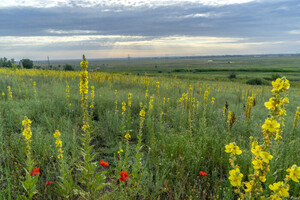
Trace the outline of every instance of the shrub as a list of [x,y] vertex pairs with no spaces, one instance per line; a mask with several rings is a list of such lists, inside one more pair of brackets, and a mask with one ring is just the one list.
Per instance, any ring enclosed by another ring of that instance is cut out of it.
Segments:
[[66,64],[65,66],[64,64],[64,70],[67,71],[74,71],[73,65],[72,67],[70,64]]
[[246,84],[253,85],[269,85],[269,83],[267,81],[260,78],[253,78],[255,79],[251,79],[246,82]]
[[228,77],[230,79],[235,79],[236,77],[236,72],[231,72]]

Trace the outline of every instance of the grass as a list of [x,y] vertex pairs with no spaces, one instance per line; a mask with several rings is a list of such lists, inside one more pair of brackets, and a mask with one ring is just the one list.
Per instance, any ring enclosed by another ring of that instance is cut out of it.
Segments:
[[[275,157],[270,164],[271,173],[267,176],[263,195],[271,195],[268,185],[284,179],[286,169],[296,163],[299,167],[299,138],[300,130],[299,125],[295,130],[295,139],[291,139],[294,115],[299,104],[300,93],[296,65],[299,57],[279,58],[230,58],[234,67],[240,66],[247,61],[248,68],[235,68],[238,77],[231,82],[227,77],[231,69],[222,69],[220,65],[225,65],[228,58],[216,58],[211,67],[207,67],[207,58],[195,59],[169,59],[162,69],[163,73],[158,73],[165,60],[152,60],[147,65],[145,60],[135,60],[130,65],[120,61],[110,61],[112,66],[114,62],[116,67],[107,67],[100,70],[111,72],[115,69],[117,73],[91,72],[89,78],[89,86],[95,85],[95,108],[89,109],[91,121],[94,150],[98,153],[94,159],[97,164],[97,172],[107,171],[105,182],[111,184],[102,189],[97,199],[237,199],[228,179],[228,172],[230,168],[228,161],[229,156],[225,152],[225,145],[234,141],[243,151],[237,162],[245,176],[252,171],[249,135],[262,142],[262,131],[261,127],[268,115],[268,111],[263,104],[271,97],[271,86],[251,86],[244,83],[251,77],[271,77],[274,69],[279,70],[280,74],[295,77],[288,95],[290,102],[287,107],[283,140],[275,145],[271,153]],[[0,199],[16,199],[18,195],[26,194],[21,184],[25,178],[26,146],[22,135],[24,115],[32,120],[32,149],[35,166],[40,167],[41,173],[37,185],[38,192],[32,199],[64,199],[57,191],[60,187],[60,162],[57,158],[57,151],[53,134],[56,130],[60,130],[63,143],[64,159],[72,171],[72,179],[75,185],[72,192],[74,199],[83,199],[83,195],[76,192],[76,185],[81,187],[78,166],[82,159],[81,152],[82,116],[79,89],[79,72],[73,72],[26,70],[21,71],[23,83],[18,72],[1,69],[0,92],[5,92],[0,101],[0,195]],[[256,104],[253,108],[250,120],[244,118],[247,97],[255,94]],[[222,110],[227,102],[230,111],[235,113],[237,118],[229,132],[227,118],[228,111],[224,114]],[[146,118],[142,128],[142,146],[137,150],[140,126],[140,109],[146,108]],[[290,196],[297,197],[300,185],[290,181]],[[177,69],[183,69],[183,63],[188,63],[188,69],[201,70],[196,73],[184,72],[171,72]],[[129,181],[120,182],[120,171],[125,169],[129,174]],[[66,84],[70,86],[70,107],[66,98]],[[99,166],[99,160],[104,160],[110,164],[107,168]],[[153,111],[149,110],[149,100],[154,94]],[[128,93],[132,93],[132,107],[128,108]],[[8,97],[7,86],[12,86],[13,98]],[[288,58],[291,65],[287,68],[281,68]],[[151,73],[146,76],[139,72],[144,68]],[[127,142],[123,135],[128,132],[132,138]],[[122,102],[126,102],[126,112],[122,115]],[[199,170],[207,172],[207,176],[202,178],[199,174]],[[209,90],[207,103],[205,103],[204,93]],[[158,69],[150,70],[155,62],[159,65]],[[33,82],[35,80],[37,93],[34,95]],[[141,160],[136,158],[139,151],[143,154]],[[46,181],[54,181],[49,187],[45,185]],[[134,177],[135,166],[141,162]],[[214,105],[210,102],[212,97],[216,98]],[[149,90],[149,96],[145,97],[145,90]],[[119,103],[115,113],[115,100]],[[157,82],[159,82],[159,95],[157,91]],[[278,66],[268,66],[278,62]],[[258,63],[262,65],[262,69],[257,67]],[[88,103],[92,98],[89,93]],[[183,97],[181,104],[177,102]],[[94,67],[93,61],[90,66]],[[185,98],[184,93],[188,93]],[[122,153],[117,153],[122,149]]]

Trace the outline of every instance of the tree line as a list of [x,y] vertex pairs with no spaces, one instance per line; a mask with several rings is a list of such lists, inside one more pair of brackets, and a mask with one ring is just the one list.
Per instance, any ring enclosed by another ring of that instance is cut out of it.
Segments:
[[[16,66],[15,62],[16,63],[14,59],[15,58],[10,59],[10,60],[5,57],[4,58],[0,58],[0,67],[13,68],[20,68],[20,66],[18,63]],[[33,68],[33,61],[29,59],[23,59],[19,61],[23,63],[22,64],[23,67],[28,69]]]

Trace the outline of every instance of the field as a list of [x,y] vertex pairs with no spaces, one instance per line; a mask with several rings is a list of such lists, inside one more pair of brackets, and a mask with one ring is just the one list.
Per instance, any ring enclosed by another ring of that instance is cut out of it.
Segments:
[[[89,72],[84,70],[85,62],[82,71],[72,71],[25,69],[20,70],[0,69],[0,96],[0,199],[229,199],[258,199],[262,197],[269,199],[299,198],[299,185],[296,181],[300,178],[300,150],[300,127],[297,123],[300,112],[300,77],[300,56],[279,57],[241,57],[134,59],[123,60],[89,61]],[[263,80],[262,85],[249,85],[245,82],[257,78]],[[52,68],[58,69],[68,61],[51,62]],[[80,61],[69,61],[76,69],[80,69]],[[290,88],[285,79],[275,79],[284,76],[289,80]],[[47,63],[39,62],[42,68],[46,67]],[[233,73],[235,77],[228,78]]]

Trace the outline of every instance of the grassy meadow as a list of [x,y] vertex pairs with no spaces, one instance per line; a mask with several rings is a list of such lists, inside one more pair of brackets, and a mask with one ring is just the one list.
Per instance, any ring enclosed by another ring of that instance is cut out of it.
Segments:
[[[290,198],[296,199],[299,195],[300,185],[294,181],[286,170],[294,165],[300,166],[300,125],[295,124],[299,118],[300,94],[300,58],[295,56],[290,58],[283,57],[269,58],[230,58],[214,58],[209,63],[207,58],[180,60],[172,59],[115,61],[107,63],[89,63],[88,71],[70,71],[26,69],[18,70],[0,69],[0,199],[228,199],[228,200],[241,198],[248,199],[257,199],[262,196],[266,199],[288,199],[286,192],[287,187]],[[278,104],[278,109],[286,110],[286,115],[278,113],[267,108],[264,104],[271,98],[289,98],[289,103]],[[271,92],[274,75],[285,76],[290,82],[290,88]],[[252,152],[254,140],[261,144],[262,150],[274,157],[267,161]],[[277,120],[280,124],[275,131],[262,128],[267,118],[273,120]],[[236,185],[228,178],[232,169],[239,170],[243,174],[242,181],[236,180]],[[238,146],[242,153],[225,152],[225,146],[231,143]],[[246,81],[255,78],[264,79],[264,85],[247,85]],[[252,160],[259,160],[263,162],[259,170]],[[268,186],[281,181],[285,181],[275,189]],[[282,139],[274,140],[274,136],[281,132]],[[227,78],[233,72],[237,74],[235,78]],[[250,191],[248,183],[255,183]],[[258,181],[263,176],[266,181]],[[80,61],[73,66],[79,67]]]

